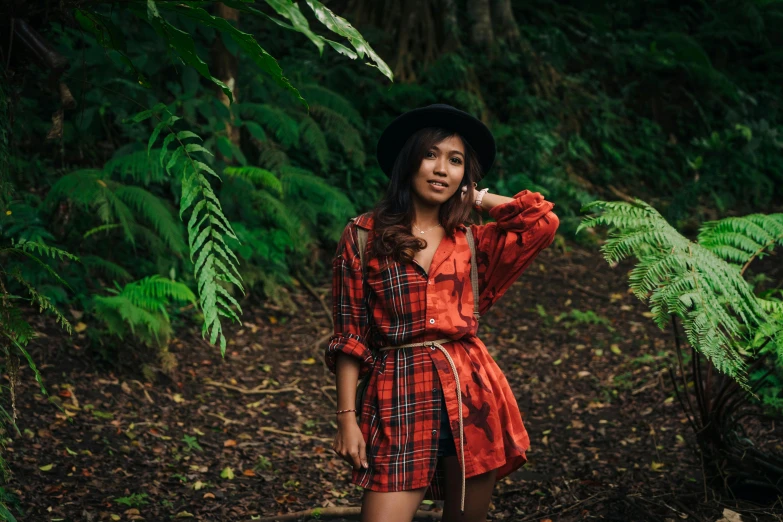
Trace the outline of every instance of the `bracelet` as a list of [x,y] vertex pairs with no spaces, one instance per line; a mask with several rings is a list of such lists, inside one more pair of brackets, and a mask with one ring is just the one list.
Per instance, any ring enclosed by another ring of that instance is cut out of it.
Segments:
[[474,204],[474,208],[478,211],[482,210],[481,209],[481,205],[484,195],[488,192],[488,188],[484,188],[479,191]]
[[347,409],[343,410],[340,410],[336,411],[336,415],[337,414],[348,412],[356,412],[356,409]]

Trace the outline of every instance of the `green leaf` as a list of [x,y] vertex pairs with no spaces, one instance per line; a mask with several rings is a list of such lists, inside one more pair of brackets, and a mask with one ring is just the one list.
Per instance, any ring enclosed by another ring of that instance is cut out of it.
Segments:
[[378,56],[359,32],[345,19],[335,14],[321,3],[317,0],[306,0],[308,5],[313,11],[318,19],[330,30],[348,39],[357,52],[361,59],[366,54],[384,75],[393,81],[393,73],[386,63]]
[[232,468],[230,467],[226,467],[220,472],[220,477],[225,479],[232,480],[233,480],[234,476],[235,476]]
[[[283,75],[282,70],[276,60],[263,49],[251,34],[240,31],[225,19],[212,16],[203,9],[182,3],[175,4],[161,4],[161,8],[172,11],[220,31],[230,36],[233,40],[248,57],[253,60],[258,67],[271,76],[276,83],[290,92],[307,108],[307,103],[301,96],[296,88]],[[233,98],[229,96],[233,103]]]
[[[191,66],[203,76],[219,86],[231,102],[233,102],[233,95],[230,88],[217,78],[212,76],[206,63],[197,54],[194,41],[189,34],[175,27],[166,21],[161,15],[155,0],[147,0],[146,18],[157,34],[165,40],[168,46],[178,54],[186,64]],[[164,8],[171,7],[163,2],[160,6]],[[130,8],[140,14],[137,6]]]

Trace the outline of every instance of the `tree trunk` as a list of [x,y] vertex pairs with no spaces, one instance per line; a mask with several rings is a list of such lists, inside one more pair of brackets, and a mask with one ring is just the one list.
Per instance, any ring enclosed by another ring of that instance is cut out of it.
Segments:
[[510,0],[492,0],[492,15],[494,28],[497,37],[511,44],[517,43],[520,39],[520,34],[518,26],[514,16]]
[[471,20],[472,24],[470,33],[471,43],[482,48],[488,48],[492,43],[494,38],[491,19],[490,0],[469,0],[467,4],[467,10]]
[[[214,76],[227,85],[231,91],[235,104],[238,100],[238,87],[237,83],[238,67],[238,57],[230,53],[223,43],[221,33],[218,32],[211,50],[212,68]],[[223,18],[238,25],[239,19],[239,11],[226,6],[221,2],[217,2],[215,6],[215,16]],[[233,126],[233,115],[230,120],[225,121],[226,135],[233,144],[238,147],[240,140],[239,129]],[[218,89],[218,97],[223,104],[230,109],[230,101],[228,97],[222,90]]]
[[443,41],[442,52],[450,52],[456,50],[461,46],[459,27],[457,16],[457,9],[455,0],[440,0],[440,7],[443,13],[441,18],[443,22]]

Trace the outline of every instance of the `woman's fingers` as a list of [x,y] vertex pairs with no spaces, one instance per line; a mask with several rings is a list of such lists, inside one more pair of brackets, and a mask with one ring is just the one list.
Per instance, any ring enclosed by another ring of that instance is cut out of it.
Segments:
[[359,453],[358,448],[357,449],[356,447],[351,450],[350,454],[351,462],[354,468],[358,470],[361,466],[361,462]]
[[367,468],[368,468],[368,464],[366,454],[366,444],[360,444],[359,450],[359,454],[362,467]]

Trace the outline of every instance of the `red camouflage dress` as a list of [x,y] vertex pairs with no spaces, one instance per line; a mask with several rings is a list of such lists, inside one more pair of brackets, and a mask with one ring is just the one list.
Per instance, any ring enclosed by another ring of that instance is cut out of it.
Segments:
[[[497,480],[525,464],[529,438],[512,391],[504,375],[478,336],[470,274],[471,258],[463,224],[455,232],[454,237],[445,236],[437,248],[427,273],[418,263],[402,264],[389,259],[367,259],[367,287],[363,287],[356,227],[369,229],[368,248],[373,239],[371,213],[354,218],[345,228],[333,260],[333,313],[335,330],[324,353],[328,368],[334,374],[337,353],[343,353],[360,359],[360,377],[372,371],[360,413],[360,427],[367,445],[368,469],[353,470],[351,483],[375,491],[401,491],[429,486],[424,498],[443,500],[443,470],[436,455],[439,437],[441,397],[443,393],[455,443],[459,447],[458,415],[463,415],[465,477],[471,477],[497,468]],[[554,204],[545,200],[540,193],[523,190],[509,202],[494,207],[488,212],[495,222],[470,226],[475,239],[479,287],[479,311],[483,316],[540,253],[552,242],[560,221],[552,211]],[[391,346],[445,338],[457,340],[444,344],[458,369],[464,411],[458,412],[454,375],[444,354],[435,348],[421,347],[384,351],[375,359],[368,346]]]

